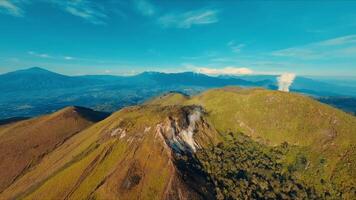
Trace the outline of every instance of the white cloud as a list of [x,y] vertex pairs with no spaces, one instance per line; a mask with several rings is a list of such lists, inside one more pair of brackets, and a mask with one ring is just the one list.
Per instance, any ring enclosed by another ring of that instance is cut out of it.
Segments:
[[192,11],[181,13],[172,14],[168,14],[163,16],[158,19],[158,23],[164,27],[169,28],[167,27],[185,28],[189,28],[194,25],[200,25],[216,23],[219,21],[217,15],[218,12],[215,10],[195,10],[197,11]]
[[347,35],[349,36],[345,36],[332,39],[327,40],[317,43],[317,45],[324,46],[334,46],[339,45],[352,44],[356,44],[356,35]]
[[16,5],[15,1],[9,0],[0,0],[0,12],[4,12],[11,15],[21,17],[19,16],[23,16],[23,10],[17,5]]
[[203,59],[206,60],[206,59],[214,57],[218,55],[219,54],[215,51],[206,51],[202,53],[202,54],[194,56],[185,56],[181,57],[182,59],[187,60],[199,60]]
[[243,44],[238,44],[233,40],[229,41],[227,44],[227,46],[230,47],[233,52],[237,53],[241,52],[242,48],[243,48],[247,45]]
[[212,62],[216,62],[221,63],[232,62],[236,60],[236,59],[228,57],[216,57],[209,60]]
[[273,57],[274,56],[285,57],[293,57],[303,59],[314,59],[321,58],[323,55],[319,52],[317,52],[314,50],[306,48],[296,48],[292,47],[294,48],[289,48],[276,51],[272,52]]
[[321,59],[340,58],[349,58],[356,59],[356,35],[349,35],[346,36],[335,38],[314,43],[309,44],[302,46],[293,47],[285,49],[278,50],[271,53],[272,56],[293,58],[309,60]]
[[67,60],[67,61],[76,59],[78,59],[71,56],[62,56],[54,55],[50,55],[46,53],[40,53],[33,51],[28,51],[27,53],[32,56],[40,58],[50,59],[63,60]]
[[242,68],[230,66],[227,67],[219,69],[215,68],[208,68],[204,67],[196,68],[196,71],[199,73],[201,73],[209,75],[243,75],[252,74],[253,72],[251,69],[243,67]]
[[62,1],[64,0],[52,0],[50,2],[58,6],[63,10],[68,13],[74,16],[79,17],[93,24],[106,24],[105,19],[108,17],[104,10],[99,6],[92,1],[84,0]]
[[51,58],[53,57],[49,55],[44,53],[39,53],[31,51],[29,51],[28,54],[36,57],[43,58]]
[[73,60],[74,58],[69,56],[65,56],[64,59],[67,60]]
[[40,2],[45,3],[52,4],[56,6],[62,10],[74,16],[79,17],[91,23],[96,24],[105,24],[105,19],[108,17],[103,7],[97,4],[93,1],[87,0],[37,0],[39,1],[31,0],[0,0],[0,12],[2,11],[15,16],[23,16],[24,11],[20,7],[27,3],[35,3]]
[[149,1],[145,0],[135,0],[134,3],[136,8],[142,15],[147,16],[151,16],[155,14],[155,8]]
[[240,52],[243,47],[245,47],[245,45],[243,44],[238,44],[240,45],[232,46],[231,48],[233,52],[238,53]]

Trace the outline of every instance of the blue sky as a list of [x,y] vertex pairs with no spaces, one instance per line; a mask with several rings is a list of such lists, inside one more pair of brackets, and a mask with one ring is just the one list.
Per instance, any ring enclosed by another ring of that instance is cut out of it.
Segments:
[[89,74],[133,74],[145,71],[161,71],[168,72],[195,71],[210,74],[275,74],[290,72],[300,75],[327,76],[356,76],[356,1],[229,1],[178,1],[133,0],[129,1],[107,0],[0,0],[0,73],[36,66],[70,75]]

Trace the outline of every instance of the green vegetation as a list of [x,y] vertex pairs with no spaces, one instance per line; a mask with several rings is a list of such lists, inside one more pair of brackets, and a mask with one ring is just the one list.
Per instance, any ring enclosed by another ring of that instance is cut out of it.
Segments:
[[297,145],[304,146],[315,144],[320,144],[329,137],[333,137],[332,129],[336,130],[340,137],[334,139],[344,142],[356,139],[354,127],[356,122],[354,117],[331,107],[322,104],[310,98],[297,94],[266,90],[257,88],[251,89],[243,89],[231,87],[229,88],[210,90],[194,97],[184,103],[187,104],[194,104],[203,106],[209,114],[208,118],[218,131],[226,133],[236,131],[240,131],[250,136],[255,140],[271,145],[277,145],[286,142]]
[[177,105],[181,104],[187,100],[189,99],[189,97],[183,94],[179,93],[168,93],[159,97],[157,97],[147,102],[146,104],[155,105],[167,106],[172,105]]
[[[254,141],[271,147],[280,145],[285,142],[296,147],[288,152],[283,161],[290,165],[289,169],[294,172],[296,177],[309,185],[313,185],[318,193],[323,193],[326,185],[330,188],[337,183],[344,188],[351,188],[346,191],[337,193],[345,198],[354,195],[353,190],[356,180],[353,167],[355,162],[352,162],[356,156],[350,153],[353,145],[355,145],[356,137],[356,118],[353,116],[331,107],[320,103],[310,98],[301,95],[261,89],[244,89],[232,87],[226,88],[211,90],[194,97],[183,103],[189,105],[193,104],[202,106],[206,110],[208,122],[221,133],[227,133],[231,132],[235,133],[242,132],[248,136]],[[299,156],[304,156],[308,161],[305,167],[303,162],[304,158]],[[298,166],[291,166],[296,162]]]
[[196,154],[197,159],[201,162],[203,170],[210,176],[210,180],[215,184],[216,199],[247,199],[251,198],[256,199],[323,199],[331,197],[330,192],[321,193],[316,191],[314,187],[303,182],[297,178],[293,173],[297,170],[303,169],[308,161],[304,156],[298,156],[294,164],[287,167],[294,170],[285,170],[286,166],[282,161],[292,147],[285,143],[276,147],[269,147],[255,142],[248,137],[242,134],[232,134],[231,132],[226,140],[218,145],[207,149],[201,150]]
[[[0,199],[40,199],[45,197],[53,199],[63,198],[75,199],[171,199],[182,197],[189,199],[353,199],[356,195],[356,152],[356,121],[355,117],[300,95],[257,89],[244,89],[232,87],[212,90],[193,97],[170,93],[140,106],[128,107],[113,114],[109,117],[79,132],[71,132],[70,137],[58,143],[40,159],[0,194]],[[75,120],[71,120],[71,112],[65,111],[46,117],[21,122],[16,126],[11,125],[0,127],[0,138],[17,134],[11,130],[18,130],[33,126],[38,121],[52,122],[46,123],[45,129],[33,129],[33,134],[40,130],[57,130],[63,127],[75,126],[84,115],[74,116]],[[203,115],[195,120],[194,126],[190,126],[190,114],[198,110]],[[173,147],[195,144],[196,152]],[[44,131],[40,136],[32,140],[30,136],[26,137],[28,141],[40,141],[47,136]],[[12,140],[14,146],[17,146],[16,140]]]

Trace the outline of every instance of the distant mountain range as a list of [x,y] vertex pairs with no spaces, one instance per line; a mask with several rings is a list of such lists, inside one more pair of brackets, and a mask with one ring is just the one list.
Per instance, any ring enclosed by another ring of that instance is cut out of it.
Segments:
[[65,88],[76,87],[83,85],[98,84],[100,81],[97,80],[95,81],[81,77],[75,77],[67,76],[56,73],[37,67],[33,67],[25,70],[20,70],[0,75],[0,90],[4,92],[10,91],[14,91],[18,92],[20,91],[37,90],[48,90]]
[[[225,76],[220,76],[214,77],[192,72],[176,73],[146,72],[137,75],[131,76],[94,75],[76,76],[68,76],[52,72],[42,68],[36,67],[16,71],[0,75],[0,119],[15,117],[25,117],[38,115],[52,112],[66,106],[75,105],[89,107],[96,110],[111,112],[128,105],[135,105],[153,97],[171,91],[181,92],[190,95],[212,88],[227,86],[254,87],[262,87],[276,90],[278,87],[277,76],[269,75]],[[356,97],[356,87],[352,87],[314,80],[302,77],[297,77],[291,87],[291,91],[303,93],[317,97],[335,97],[346,96],[351,98]]]
[[149,86],[175,86],[179,85],[190,86],[213,87],[218,87],[228,85],[255,86],[267,86],[274,83],[272,80],[261,80],[253,81],[240,79],[236,77],[225,78],[217,77],[213,77],[202,74],[190,72],[176,73],[146,72],[132,76],[93,75],[75,76],[67,76],[56,73],[38,67],[35,67],[24,70],[20,70],[0,75],[0,91],[30,90],[61,89],[71,87],[83,87],[103,85],[117,85],[134,87]]
[[[332,79],[328,80],[321,80],[313,79],[301,76],[297,76],[290,87],[291,91],[296,92],[303,93],[319,97],[332,96],[336,97],[337,96],[351,96],[356,97],[356,88],[349,85],[344,85],[340,82],[335,83]],[[233,77],[248,81],[271,81],[269,82],[276,86],[278,85],[277,79],[278,75],[244,75],[240,76],[219,76],[222,78],[229,78]]]

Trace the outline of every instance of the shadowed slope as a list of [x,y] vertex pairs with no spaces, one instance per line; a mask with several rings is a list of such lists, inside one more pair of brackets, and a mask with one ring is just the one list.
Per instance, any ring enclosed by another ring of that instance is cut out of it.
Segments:
[[42,157],[49,153],[62,144],[66,140],[92,124],[104,118],[105,114],[88,109],[79,107],[68,107],[53,114],[0,126],[0,178],[0,191],[4,190],[9,185],[14,181],[19,178],[35,165],[41,161]]
[[14,123],[20,121],[22,121],[28,119],[27,117],[12,117],[14,118],[9,118],[0,120],[0,126],[5,125],[9,125],[7,124]]

